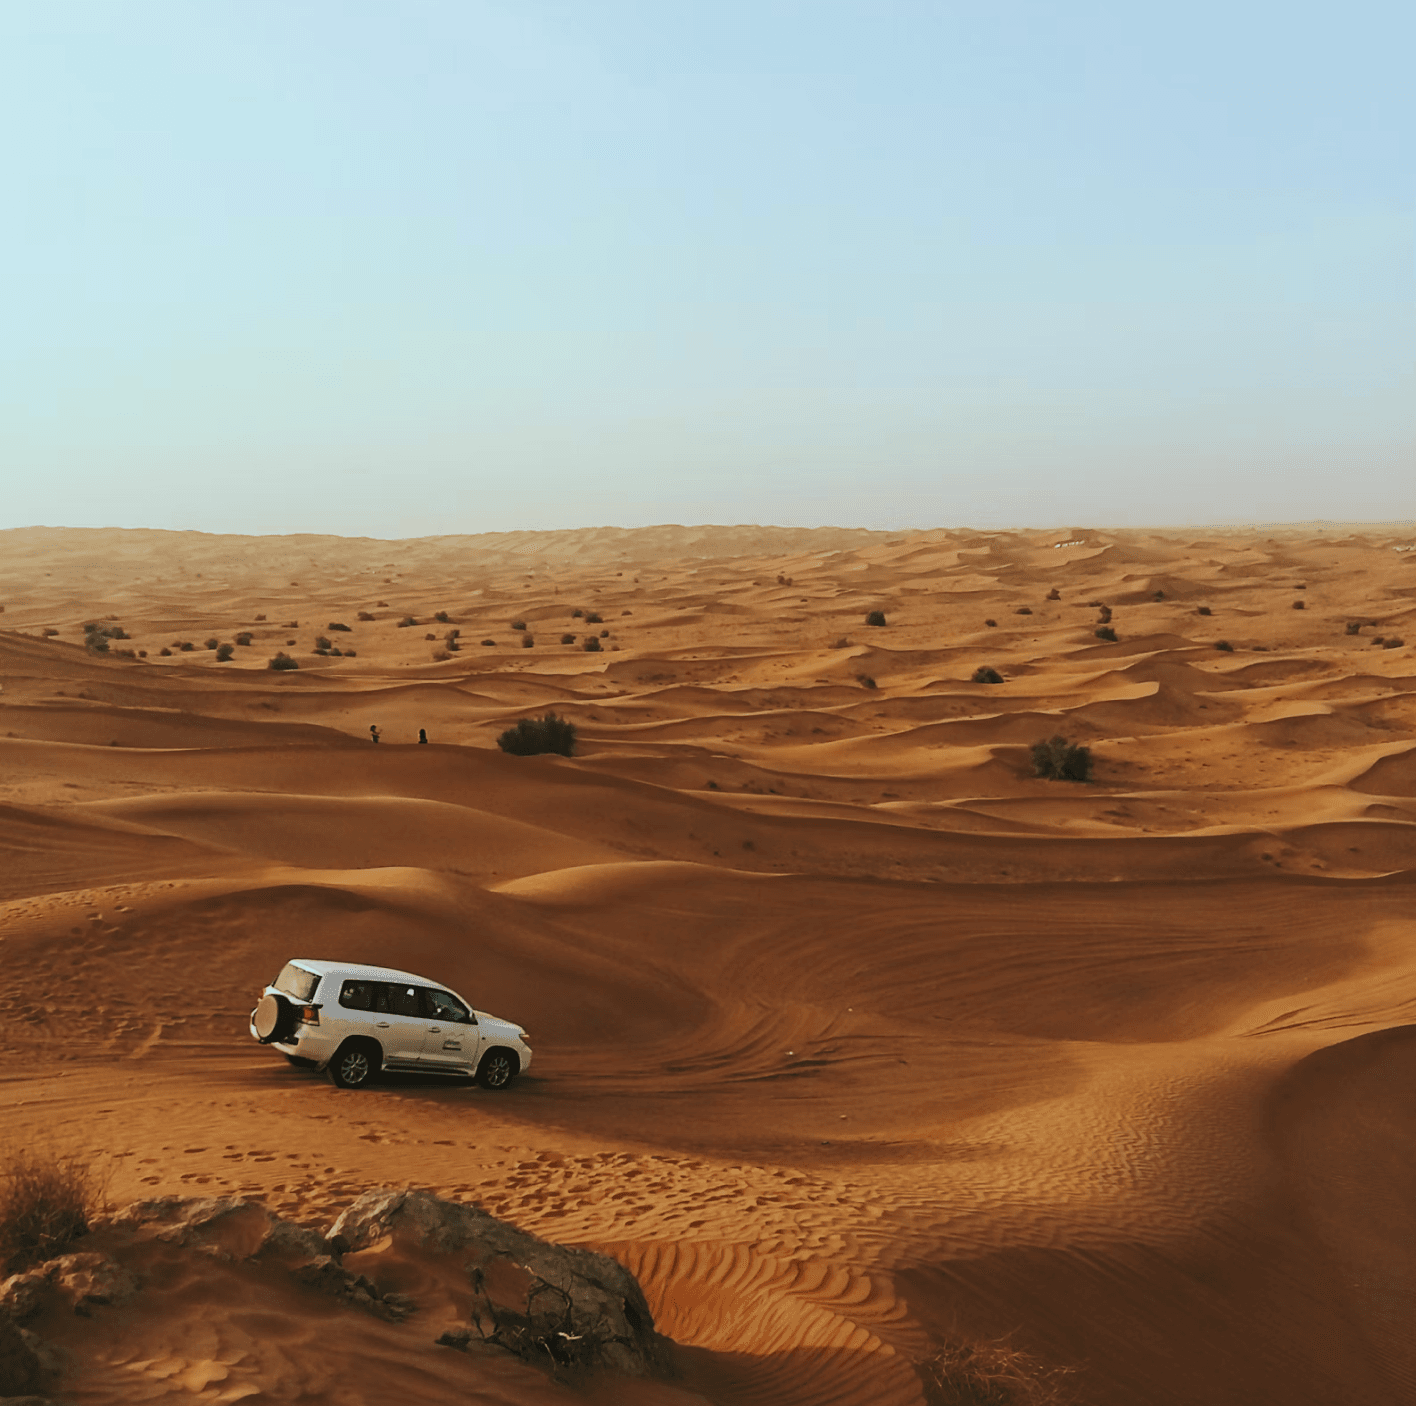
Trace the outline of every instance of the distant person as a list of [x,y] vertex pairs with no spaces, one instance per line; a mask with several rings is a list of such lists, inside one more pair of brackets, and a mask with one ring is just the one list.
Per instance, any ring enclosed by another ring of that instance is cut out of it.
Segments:
[[380,741],[379,728],[375,725],[371,725],[369,731],[370,729],[371,740],[374,744],[378,744]]
[[425,729],[419,728],[418,740],[419,744],[428,744],[428,739],[427,734]]

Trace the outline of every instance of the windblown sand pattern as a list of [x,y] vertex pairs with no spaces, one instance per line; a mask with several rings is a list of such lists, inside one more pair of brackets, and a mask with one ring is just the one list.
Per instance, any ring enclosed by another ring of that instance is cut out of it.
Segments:
[[[397,542],[38,529],[0,534],[0,1012],[3,1134],[112,1158],[115,1198],[235,1191],[320,1226],[369,1186],[411,1183],[475,1202],[539,1235],[612,1253],[640,1277],[662,1330],[680,1343],[675,1383],[601,1383],[599,1400],[658,1406],[914,1406],[931,1401],[916,1366],[946,1342],[1002,1338],[1059,1367],[1089,1406],[1372,1406],[1416,1400],[1416,557],[1411,530],[1287,532],[813,533],[751,528],[528,534]],[[81,1360],[74,1402],[335,1399],[518,1403],[586,1400],[518,1364],[477,1376],[417,1327],[316,1322],[216,1267],[163,1317],[67,1329]],[[395,963],[443,980],[532,1030],[538,1066],[503,1096],[407,1076],[349,1095],[253,1046],[244,1025],[258,988],[293,954]],[[551,707],[580,730],[574,759],[502,755],[497,734]],[[1093,752],[1090,784],[1036,779],[1029,744],[1059,733]],[[349,1363],[339,1396],[318,1396],[320,1354]],[[122,626],[106,658],[82,647],[89,622]],[[247,633],[228,664],[203,646]],[[311,653],[320,635],[355,656]]]

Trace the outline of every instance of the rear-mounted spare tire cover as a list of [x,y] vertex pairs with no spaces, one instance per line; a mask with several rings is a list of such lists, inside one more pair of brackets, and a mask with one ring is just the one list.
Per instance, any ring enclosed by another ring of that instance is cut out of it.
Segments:
[[261,998],[254,1013],[253,1024],[260,1042],[269,1044],[283,1042],[295,1031],[299,1021],[299,1009],[284,997],[271,992]]

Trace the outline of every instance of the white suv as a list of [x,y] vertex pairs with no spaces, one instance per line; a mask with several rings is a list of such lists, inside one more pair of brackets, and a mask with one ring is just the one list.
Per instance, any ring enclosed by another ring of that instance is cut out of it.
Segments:
[[473,1008],[454,992],[421,976],[390,968],[296,958],[267,986],[251,1016],[250,1032],[258,1042],[276,1047],[296,1066],[326,1070],[336,1086],[353,1089],[368,1086],[383,1069],[474,1077],[486,1089],[502,1089],[529,1067],[533,1056],[525,1029]]

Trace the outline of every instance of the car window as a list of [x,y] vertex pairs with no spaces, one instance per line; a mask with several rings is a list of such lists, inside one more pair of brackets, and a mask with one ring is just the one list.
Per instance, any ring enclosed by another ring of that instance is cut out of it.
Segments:
[[351,981],[343,982],[340,993],[339,1004],[347,1009],[370,1011],[374,1009],[374,983],[367,981]]
[[392,1013],[404,1016],[418,1017],[422,1015],[419,998],[419,988],[409,985],[389,983],[388,988]]
[[308,972],[292,963],[288,963],[282,970],[273,984],[277,989],[293,997],[300,1002],[307,1002],[312,998],[321,978],[316,974]]
[[383,982],[372,982],[372,987],[374,1004],[373,1008],[376,1013],[392,1013],[389,985]]
[[460,1023],[469,1023],[469,1012],[463,1003],[446,991],[424,987],[422,993],[426,1015],[431,1018]]

